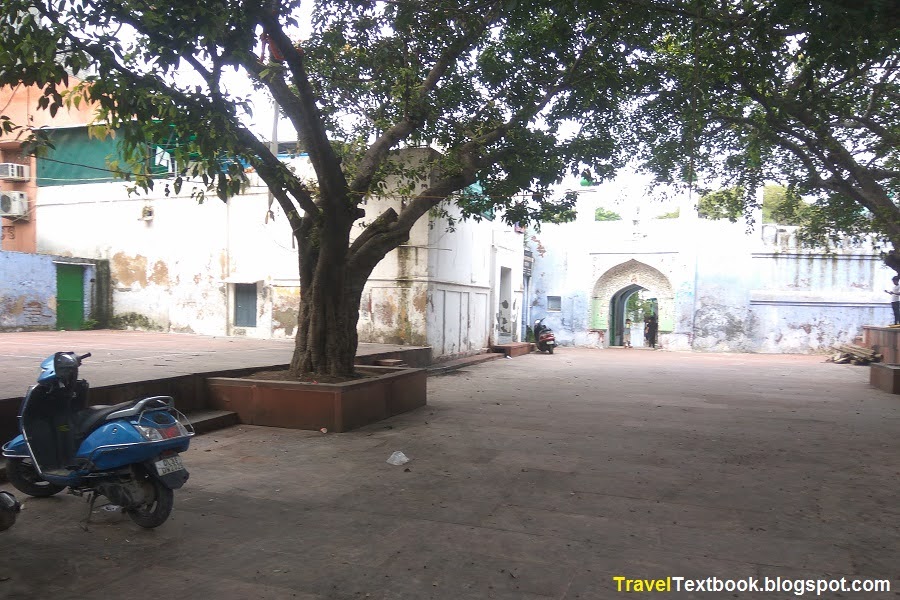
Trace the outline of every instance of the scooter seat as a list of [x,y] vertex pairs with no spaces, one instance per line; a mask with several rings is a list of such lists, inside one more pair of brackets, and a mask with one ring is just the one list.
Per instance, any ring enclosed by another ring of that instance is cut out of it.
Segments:
[[107,416],[119,410],[128,408],[134,404],[133,400],[113,405],[98,405],[90,406],[75,413],[74,418],[74,425],[77,432],[81,437],[85,436],[96,428],[105,420]]

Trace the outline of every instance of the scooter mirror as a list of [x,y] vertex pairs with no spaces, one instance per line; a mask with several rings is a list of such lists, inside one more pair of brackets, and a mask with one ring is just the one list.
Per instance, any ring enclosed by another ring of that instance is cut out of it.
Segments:
[[18,513],[21,508],[20,504],[12,494],[4,491],[0,491],[0,531],[8,529],[14,524]]

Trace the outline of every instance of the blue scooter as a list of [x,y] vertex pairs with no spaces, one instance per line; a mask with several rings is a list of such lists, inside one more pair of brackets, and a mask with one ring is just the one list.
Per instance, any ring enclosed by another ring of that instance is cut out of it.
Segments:
[[138,525],[145,528],[154,528],[166,521],[173,507],[173,491],[183,486],[189,476],[178,453],[188,450],[193,428],[183,414],[174,409],[173,398],[166,396],[152,396],[111,406],[88,406],[87,399],[89,387],[87,381],[78,379],[78,367],[91,353],[79,356],[71,352],[58,352],[43,361],[37,384],[29,388],[21,406],[18,418],[20,434],[2,447],[2,455],[7,459],[7,478],[16,489],[31,496],[49,497],[67,488],[71,494],[90,497],[88,523],[97,497],[104,496],[117,505]]

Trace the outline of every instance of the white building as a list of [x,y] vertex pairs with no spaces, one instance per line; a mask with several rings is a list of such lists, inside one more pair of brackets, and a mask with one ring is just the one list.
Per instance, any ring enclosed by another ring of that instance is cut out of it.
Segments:
[[[889,298],[883,291],[892,274],[871,244],[847,245],[830,253],[802,248],[797,243],[795,226],[763,225],[748,228],[747,223],[699,219],[690,204],[682,205],[680,218],[660,219],[631,214],[619,221],[594,221],[595,200],[586,198],[579,203],[578,219],[570,224],[543,225],[539,233],[528,233],[535,263],[528,301],[531,320],[544,317],[561,344],[604,347],[621,345],[628,298],[637,293],[656,302],[659,322],[659,340],[663,348],[677,350],[773,352],[800,353],[823,351],[840,342],[852,343],[862,332],[862,325],[886,325],[890,316]],[[643,322],[632,326],[633,345],[643,345]]]
[[[84,183],[74,176],[71,184],[58,178],[41,187],[39,160],[39,186],[34,203],[38,253],[110,260],[113,311],[120,323],[172,331],[216,335],[240,335],[264,338],[292,336],[295,332],[300,293],[297,255],[287,220],[277,203],[270,204],[268,191],[253,174],[250,189],[224,203],[213,196],[198,204],[188,183],[177,195],[168,181],[158,180],[150,195],[130,195],[124,182]],[[409,242],[390,253],[373,271],[363,295],[358,328],[361,341],[433,346],[433,357],[476,353],[493,343],[518,339],[522,302],[523,235],[497,221],[462,221],[450,232],[443,218],[425,216],[412,229]],[[370,220],[391,205],[400,212],[403,197],[370,199],[365,207]],[[287,159],[301,175],[312,176],[308,160],[304,156]]]

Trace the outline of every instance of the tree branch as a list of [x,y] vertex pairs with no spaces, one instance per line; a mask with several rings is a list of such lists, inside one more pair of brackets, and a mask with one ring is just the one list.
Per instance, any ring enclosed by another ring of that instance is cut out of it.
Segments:
[[858,115],[847,115],[847,120],[857,123],[881,138],[888,144],[895,147],[900,146],[900,135],[894,133],[882,125],[878,123],[869,117]]
[[[283,191],[285,187],[295,198],[300,206],[308,213],[316,214],[318,211],[309,192],[252,133],[235,120],[233,116],[221,105],[217,111],[215,106],[216,100],[212,99],[213,106],[207,106],[177,89],[167,85],[157,78],[149,74],[138,74],[120,64],[115,56],[106,47],[84,41],[77,37],[67,30],[66,37],[73,46],[112,68],[124,78],[132,82],[134,86],[154,90],[176,102],[194,109],[207,116],[222,119],[231,129],[234,136],[245,146],[253,150],[257,154],[247,156],[253,162],[265,181],[267,176],[281,181],[267,181],[295,230],[299,227],[299,218],[294,205]],[[49,18],[53,18],[54,14],[45,14]],[[279,182],[281,186],[272,185]]]
[[[277,16],[264,9],[258,13],[260,22],[265,33],[283,55],[297,90],[294,100],[283,106],[294,124],[315,169],[322,193],[322,200],[334,206],[344,198],[348,187],[338,159],[328,137],[304,63],[303,55],[294,45],[281,28]],[[277,77],[273,76],[264,79],[257,70],[252,72],[278,97],[287,100],[286,91],[287,87],[281,79],[281,85],[275,84]]]
[[[388,209],[376,222],[369,226],[354,243],[355,248],[348,261],[348,271],[352,277],[362,278],[363,284],[380,260],[390,251],[409,239],[409,232],[417,220],[456,191],[475,182],[474,172],[469,178],[464,175],[451,176],[439,180],[417,195],[398,216],[392,209]],[[373,229],[370,233],[369,228]]]
[[411,104],[411,108],[401,120],[382,134],[369,148],[362,159],[356,176],[350,186],[357,198],[361,198],[368,189],[377,169],[382,163],[387,154],[394,145],[405,139],[419,126],[427,108],[427,99],[451,65],[455,61],[481,37],[491,24],[495,22],[499,15],[499,3],[494,3],[486,15],[469,31],[460,37],[443,52],[418,87],[416,97]]

